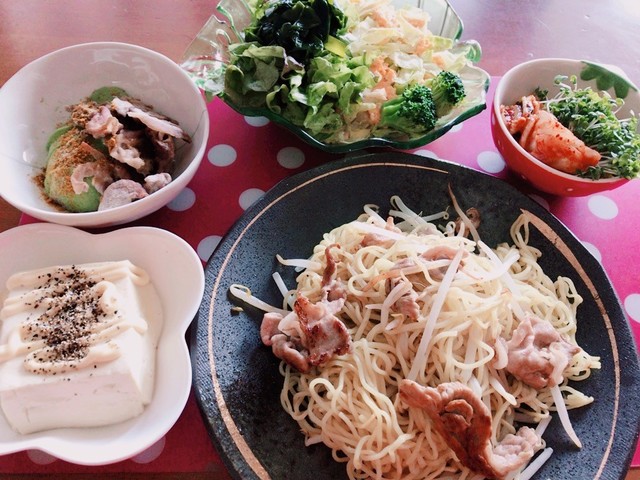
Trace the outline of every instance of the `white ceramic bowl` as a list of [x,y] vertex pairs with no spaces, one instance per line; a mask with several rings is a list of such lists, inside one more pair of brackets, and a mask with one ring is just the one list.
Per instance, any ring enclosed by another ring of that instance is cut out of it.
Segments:
[[[174,199],[193,177],[203,157],[209,133],[209,120],[205,101],[200,91],[185,72],[174,62],[165,56],[142,47],[123,43],[100,42],[75,45],[52,52],[26,65],[4,84],[0,91],[0,196],[18,209],[36,218],[54,223],[80,227],[97,227],[127,223],[153,212]],[[58,125],[68,119],[66,107],[84,99],[94,90],[103,86],[119,86],[134,96],[153,106],[155,110],[177,120],[182,128],[192,137],[192,143],[182,146],[177,154],[177,168],[172,182],[164,188],[142,199],[127,205],[99,212],[79,213],[62,212],[46,202],[40,189],[33,180],[46,164],[45,144],[48,138]]]
[[0,249],[3,258],[0,264],[0,305],[6,293],[6,282],[9,276],[17,272],[46,266],[128,259],[148,272],[162,302],[163,326],[157,352],[155,388],[152,400],[140,416],[118,424],[95,428],[63,428],[25,435],[21,435],[12,430],[0,411],[0,455],[31,449],[39,449],[59,458],[76,464],[95,465],[112,463],[132,457],[154,444],[174,425],[184,408],[191,389],[192,371],[185,333],[196,314],[204,292],[204,275],[201,261],[195,252],[184,240],[165,230],[148,227],[130,227],[103,234],[91,234],[72,227],[43,223],[35,223],[14,228],[0,234]]
[[624,73],[617,68],[585,61],[559,58],[542,58],[522,63],[509,70],[500,80],[496,88],[491,118],[491,130],[495,144],[510,169],[541,191],[562,196],[582,196],[616,188],[630,180],[615,178],[593,180],[562,172],[545,164],[524,150],[508,131],[500,113],[500,105],[511,105],[523,97],[533,93],[536,87],[549,90],[551,96],[558,91],[553,79],[558,75],[577,76],[579,88],[591,87],[595,91],[607,91],[614,97],[624,97],[625,104],[618,114],[618,118],[626,118],[630,111],[640,112],[640,94],[637,87],[630,82]]

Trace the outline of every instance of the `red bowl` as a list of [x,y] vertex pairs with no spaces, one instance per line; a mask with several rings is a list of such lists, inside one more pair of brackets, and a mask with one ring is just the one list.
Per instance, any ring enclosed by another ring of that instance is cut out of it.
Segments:
[[[539,190],[548,193],[561,196],[584,196],[616,188],[628,182],[628,179],[618,178],[591,180],[557,170],[545,164],[524,150],[508,131],[500,113],[500,105],[513,104],[522,97],[531,93],[538,87],[556,91],[553,82],[556,75],[577,75],[580,79],[580,72],[592,64],[578,60],[558,59],[538,59],[518,65],[507,72],[501,79],[496,88],[491,118],[491,130],[494,143],[510,169]],[[583,87],[593,83],[592,88],[596,89],[595,82],[579,80],[579,86]],[[637,90],[633,92],[637,96]]]

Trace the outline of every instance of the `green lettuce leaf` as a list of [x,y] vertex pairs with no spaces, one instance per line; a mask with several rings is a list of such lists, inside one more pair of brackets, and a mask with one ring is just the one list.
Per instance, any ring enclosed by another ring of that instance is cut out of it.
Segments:
[[225,74],[225,95],[235,104],[241,107],[264,107],[266,94],[277,85],[286,62],[285,50],[280,47],[274,46],[262,47],[255,44],[246,43],[231,46],[230,51],[234,58],[234,62],[227,67]]

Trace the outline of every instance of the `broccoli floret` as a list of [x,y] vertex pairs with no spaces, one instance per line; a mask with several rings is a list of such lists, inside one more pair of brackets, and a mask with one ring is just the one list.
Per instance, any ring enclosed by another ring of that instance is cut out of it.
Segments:
[[465,89],[462,80],[457,74],[447,71],[442,71],[432,80],[431,87],[434,102],[436,106],[436,113],[439,118],[447,114],[456,106],[461,103],[465,96]]
[[398,96],[384,103],[381,108],[381,117],[379,126],[388,127],[409,134],[417,134],[424,133],[433,129],[436,123],[436,108],[431,91],[427,86],[416,84],[408,87]]

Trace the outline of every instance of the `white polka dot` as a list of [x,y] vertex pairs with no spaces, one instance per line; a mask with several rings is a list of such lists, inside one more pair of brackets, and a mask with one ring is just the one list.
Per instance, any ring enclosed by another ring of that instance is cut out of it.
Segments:
[[461,123],[455,125],[448,131],[453,133],[458,132],[463,128],[463,124]]
[[239,204],[244,211],[251,206],[256,201],[264,195],[264,191],[256,188],[251,188],[253,189],[248,189],[241,193],[239,200]]
[[602,261],[602,257],[601,253],[597,247],[591,243],[584,241],[582,243],[585,248],[600,262]]
[[480,167],[485,171],[489,173],[497,173],[502,171],[505,167],[505,163],[502,157],[499,153],[492,151],[485,151],[478,154],[477,158],[477,162]]
[[603,219],[608,220],[615,218],[618,214],[618,208],[615,202],[611,199],[605,196],[601,195],[594,195],[588,199],[588,207],[591,212],[592,213],[599,218]]
[[237,157],[237,153],[235,149],[229,145],[225,144],[214,145],[208,152],[207,155],[209,162],[215,166],[222,167],[229,166],[235,161]]
[[180,192],[176,198],[167,204],[167,206],[170,210],[182,212],[187,210],[193,206],[195,202],[196,198],[195,192],[191,189],[187,187]]
[[47,465],[52,463],[58,460],[53,456],[45,452],[38,450],[27,450],[27,454],[30,460],[34,463],[38,465]]
[[298,168],[303,164],[305,160],[305,156],[303,152],[299,148],[293,147],[285,147],[280,150],[277,154],[277,160],[280,165],[285,168],[292,169]]
[[261,116],[255,117],[251,117],[245,116],[244,118],[245,122],[251,126],[256,127],[261,127],[266,125],[269,123],[269,119],[265,117]]
[[429,157],[431,158],[438,159],[439,158],[437,154],[427,149],[422,149],[415,151],[414,154],[425,157]]
[[624,306],[630,318],[635,321],[640,323],[640,293],[635,293],[628,295],[624,301]]
[[549,210],[549,204],[547,200],[541,196],[536,194],[530,194],[529,197],[531,198],[546,209],[547,210]]
[[164,449],[166,442],[165,436],[158,441],[154,444],[139,454],[131,458],[131,460],[139,464],[146,464],[150,463],[159,457]]
[[215,249],[221,241],[222,237],[217,235],[212,235],[206,237],[201,240],[197,246],[197,252],[199,257],[205,262],[209,260]]

